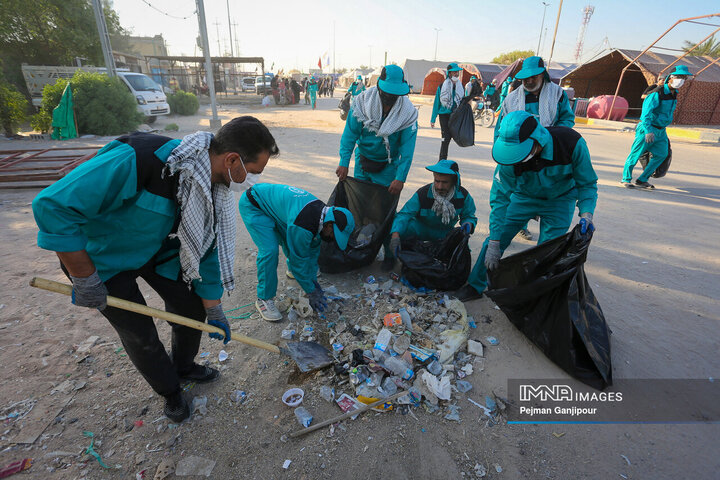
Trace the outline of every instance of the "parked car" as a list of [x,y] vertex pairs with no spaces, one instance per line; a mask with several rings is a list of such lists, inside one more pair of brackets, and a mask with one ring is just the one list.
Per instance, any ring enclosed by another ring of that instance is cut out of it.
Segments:
[[[260,95],[263,94],[269,94],[271,91],[271,83],[270,78],[266,76],[266,77],[259,76],[255,78],[255,92]],[[262,87],[264,83],[264,88]]]
[[254,92],[255,90],[255,81],[256,83],[255,77],[244,77],[242,80],[242,92]]

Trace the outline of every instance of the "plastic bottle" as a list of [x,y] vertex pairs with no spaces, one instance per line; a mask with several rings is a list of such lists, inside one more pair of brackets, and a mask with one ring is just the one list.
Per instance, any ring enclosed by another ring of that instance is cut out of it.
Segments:
[[428,372],[434,375],[438,375],[438,374],[442,373],[442,366],[437,360],[433,360],[432,362],[427,365],[427,368]]
[[389,357],[385,360],[384,365],[385,367],[396,375],[406,380],[413,378],[414,372],[412,366],[402,359],[398,357]]
[[384,352],[386,351],[390,343],[392,337],[392,333],[388,329],[384,328],[379,332],[375,342],[374,349]]
[[407,329],[412,330],[412,322],[409,314],[405,308],[403,307],[398,310],[398,311],[401,316],[403,325],[407,328]]
[[329,386],[325,385],[321,387],[320,392],[321,397],[325,400],[331,403],[334,399],[335,393],[335,389]]
[[297,407],[294,411],[296,417],[299,423],[306,428],[309,427],[313,419],[312,415],[309,412],[306,408],[302,407]]
[[397,392],[397,386],[394,381],[392,377],[386,377],[382,384],[382,389],[387,396],[391,396]]

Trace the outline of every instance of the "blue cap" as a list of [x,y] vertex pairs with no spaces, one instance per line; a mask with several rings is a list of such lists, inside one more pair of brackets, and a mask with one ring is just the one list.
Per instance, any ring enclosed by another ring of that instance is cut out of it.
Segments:
[[457,65],[459,64],[453,62],[449,64],[448,65],[447,69],[448,74],[449,72],[460,71],[463,69]]
[[681,75],[686,76],[690,76],[692,75],[689,71],[687,66],[683,65],[678,65],[673,72],[670,73],[670,75],[680,76]]
[[516,73],[515,78],[517,79],[524,79],[543,73],[547,73],[544,63],[543,59],[538,56],[533,56],[525,59],[522,66],[521,70]]
[[545,128],[540,125],[534,116],[524,111],[514,111],[507,114],[503,119],[498,132],[498,136],[493,145],[492,150],[493,159],[498,163],[502,165],[512,165],[520,162],[527,158],[532,150],[535,140],[543,146],[547,141],[549,134]]
[[458,163],[452,160],[445,159],[438,161],[435,165],[425,166],[426,170],[440,174],[453,175],[457,177],[456,185],[460,187],[460,179],[459,168]]
[[353,215],[348,209],[341,207],[330,207],[326,213],[324,220],[324,223],[333,222],[333,228],[335,241],[339,248],[344,251],[347,247],[348,241],[354,229],[355,225]]
[[472,75],[470,79],[470,80],[474,80],[478,78],[477,77],[473,75]]
[[378,82],[378,87],[384,92],[393,95],[407,95],[410,89],[408,84],[404,78],[404,72],[402,68],[396,65],[386,65],[382,70]]
[[362,75],[358,75],[356,79],[358,80],[362,80]]

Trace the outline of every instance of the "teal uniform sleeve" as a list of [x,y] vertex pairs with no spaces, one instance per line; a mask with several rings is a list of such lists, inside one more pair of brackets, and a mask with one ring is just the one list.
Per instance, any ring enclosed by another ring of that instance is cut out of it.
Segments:
[[660,104],[659,96],[658,92],[654,92],[647,96],[643,103],[642,107],[642,111],[640,121],[640,125],[648,132],[652,131],[652,125],[656,123],[655,118],[655,110]]
[[312,233],[305,229],[294,225],[289,225],[287,231],[286,241],[288,249],[290,268],[296,280],[305,292],[309,293],[315,290],[314,282],[317,278],[318,259],[320,250],[319,245],[316,247],[311,246],[313,238]]
[[502,105],[496,110],[499,112],[497,118],[494,129],[493,137],[494,135],[494,141],[498,139],[500,125],[502,121],[503,117],[503,112]]
[[90,219],[105,214],[122,206],[123,202],[137,194],[137,183],[136,162],[134,152],[130,147],[118,142],[112,142],[118,144],[101,150],[97,156],[75,169],[66,176],[41,192],[33,201],[32,206],[34,216],[39,229],[37,244],[41,248],[58,252],[80,251],[86,248],[87,238],[80,228]]
[[515,188],[516,180],[512,166],[505,166],[497,165],[490,194],[490,203],[491,209],[489,218],[490,240],[500,240],[505,220],[506,211],[510,203],[510,197]]
[[348,92],[352,94],[354,97],[354,89],[355,85],[353,84],[349,87]]
[[575,124],[575,116],[570,106],[569,100],[566,93],[563,92],[560,99],[558,103],[558,107],[554,126],[561,126],[571,128],[573,128]]
[[413,159],[418,129],[417,122],[399,132],[398,141],[400,143],[398,151],[399,157],[395,162],[397,163],[397,167],[395,179],[402,182],[405,182]]
[[460,213],[460,225],[461,225],[467,222],[471,223],[473,226],[473,232],[477,224],[476,209],[474,198],[469,194],[465,197],[465,202],[463,208]]
[[438,114],[439,114],[440,104],[440,94],[441,88],[440,86],[436,92],[436,93],[433,105],[433,108],[431,116],[431,123],[435,124]]
[[340,143],[340,160],[339,165],[343,167],[349,167],[350,160],[354,149],[357,142],[360,137],[362,130],[362,124],[354,117],[352,107],[349,112]]
[[588,148],[584,139],[580,138],[572,154],[573,172],[573,177],[575,181],[578,195],[577,204],[580,214],[587,213],[594,214],[598,196],[597,191],[597,182],[598,178],[593,168]]
[[392,233],[396,232],[400,233],[406,231],[411,220],[419,215],[420,211],[420,203],[418,194],[416,191],[411,198],[407,201],[400,211],[397,212],[391,229]]
[[199,267],[199,272],[201,279],[192,281],[193,288],[200,298],[208,300],[218,300],[222,297],[224,290],[222,286],[217,247],[212,247],[201,260]]

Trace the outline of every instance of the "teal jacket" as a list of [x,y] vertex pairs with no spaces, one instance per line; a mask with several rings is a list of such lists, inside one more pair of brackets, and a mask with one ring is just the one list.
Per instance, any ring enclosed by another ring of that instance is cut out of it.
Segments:
[[496,90],[495,86],[494,86],[491,84],[487,86],[484,91],[483,94],[486,98],[489,97],[490,97],[495,94]]
[[279,239],[285,246],[291,272],[305,292],[311,292],[316,289],[313,282],[317,279],[318,258],[320,251],[321,240],[320,235],[320,219],[323,209],[326,205],[316,197],[304,190],[297,187],[277,184],[262,183],[253,186],[250,193],[252,199],[256,200],[258,208],[275,221],[275,230]]
[[354,81],[351,85],[348,90],[352,95],[354,97],[366,90],[364,83],[358,81]]
[[[436,95],[434,100],[433,109],[431,117],[431,123],[435,123],[438,115],[441,114],[450,114],[456,109],[458,105],[455,100],[455,95],[452,96],[452,100],[453,99],[451,108],[449,109],[443,106],[440,101],[440,95],[442,87],[442,83],[436,91]],[[458,80],[455,86],[455,88],[463,89],[462,85],[460,85]]]
[[[475,215],[476,207],[473,199],[466,189],[460,186],[456,188],[452,202],[456,209],[456,215],[449,224],[443,223],[441,218],[432,209],[434,199],[431,182],[417,190],[396,215],[392,227],[391,232],[398,232],[406,231],[409,224],[414,219],[426,229],[434,232],[441,231],[446,233],[453,229],[459,220],[461,225],[466,222],[472,223],[474,229],[477,223],[477,219]],[[441,235],[433,235],[436,237]]]
[[509,89],[511,85],[514,80],[512,77],[507,77],[505,81],[503,82],[501,86],[500,99],[500,106],[509,93]]
[[672,123],[677,101],[677,91],[672,90],[666,83],[661,89],[648,95],[643,102],[641,117],[637,129],[649,133],[657,133],[657,131],[666,127]]
[[540,203],[573,193],[580,213],[594,213],[597,200],[597,176],[593,168],[586,143],[579,133],[567,127],[548,127],[537,140],[543,147],[540,156],[527,162],[511,165],[497,165],[495,172],[490,197],[491,212],[489,222],[491,240],[500,240],[506,210],[511,201],[511,195],[521,195],[535,199]]
[[[575,116],[570,105],[567,95],[563,92],[558,102],[557,110],[555,118],[551,126],[574,128],[575,123]],[[539,97],[532,93],[525,91],[525,111],[539,118]],[[495,124],[494,134],[494,138],[497,139],[500,126],[504,117],[502,108]]]
[[318,91],[318,84],[313,82],[309,82],[306,88],[308,94],[311,95],[316,95]]
[[[383,138],[365,128],[361,122],[354,116],[354,110],[350,109],[340,143],[340,166],[348,167],[354,149],[357,163],[360,154],[372,161],[382,162],[387,161],[388,155]],[[413,158],[417,134],[417,121],[413,125],[388,136],[388,142],[390,146],[390,159],[397,167],[395,179],[405,183]]]
[[[138,269],[151,261],[155,262],[155,271],[163,277],[174,280],[180,279],[179,240],[168,238],[179,222],[180,211],[175,196],[175,177],[162,178],[161,173],[167,158],[180,141],[157,135],[137,133],[121,137],[102,148],[96,156],[81,165],[49,187],[41,191],[31,204],[39,230],[37,242],[40,248],[58,252],[87,251],[104,282],[121,272]],[[201,260],[199,271],[202,279],[191,282],[195,291],[202,299],[221,299],[223,292],[216,246],[212,247]]]

